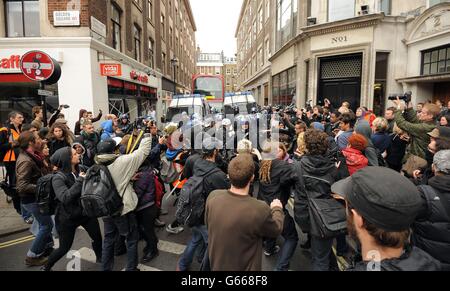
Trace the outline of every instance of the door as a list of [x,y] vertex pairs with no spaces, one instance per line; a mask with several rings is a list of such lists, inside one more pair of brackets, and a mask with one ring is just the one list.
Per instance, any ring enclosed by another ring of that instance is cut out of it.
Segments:
[[360,106],[361,96],[361,83],[362,61],[362,54],[354,54],[352,55],[336,56],[332,57],[322,58],[319,60],[320,66],[318,95],[317,102],[319,105],[323,105],[325,98],[329,99],[334,108],[338,109],[345,100],[351,104],[351,109],[355,111]]

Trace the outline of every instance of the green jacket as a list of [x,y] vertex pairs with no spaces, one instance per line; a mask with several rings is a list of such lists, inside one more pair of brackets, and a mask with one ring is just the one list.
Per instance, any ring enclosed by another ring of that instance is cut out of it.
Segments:
[[405,158],[407,158],[411,155],[415,155],[425,159],[428,146],[430,142],[430,138],[427,134],[436,128],[436,124],[432,122],[424,123],[420,121],[417,117],[417,113],[414,109],[410,108],[405,111],[405,114],[398,110],[395,115],[395,121],[398,127],[410,135],[410,142],[407,150],[407,154]]

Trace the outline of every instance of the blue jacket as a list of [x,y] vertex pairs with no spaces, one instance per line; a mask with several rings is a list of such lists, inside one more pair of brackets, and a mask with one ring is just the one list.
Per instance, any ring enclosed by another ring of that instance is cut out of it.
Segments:
[[338,146],[340,150],[347,148],[348,144],[348,138],[353,135],[354,130],[352,130],[344,132],[338,136],[336,141]]
[[113,129],[113,121],[111,120],[107,120],[101,124],[102,129],[103,127],[103,132],[101,136],[101,141],[103,141],[113,137],[114,130]]
[[380,153],[384,153],[390,146],[392,142],[392,139],[390,135],[386,133],[374,133],[371,138],[372,142],[377,149],[378,149]]

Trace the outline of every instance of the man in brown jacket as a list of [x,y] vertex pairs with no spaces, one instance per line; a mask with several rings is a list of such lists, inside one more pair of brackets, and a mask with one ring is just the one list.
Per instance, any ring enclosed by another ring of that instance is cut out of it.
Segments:
[[284,215],[281,202],[277,199],[273,201],[269,207],[265,202],[257,200],[249,195],[250,185],[254,178],[254,165],[252,157],[248,155],[238,155],[230,164],[228,169],[229,177],[232,186],[230,190],[218,190],[211,193],[207,200],[205,218],[208,230],[208,250],[211,271],[261,271],[262,261],[263,237],[274,238],[280,235],[283,228]]

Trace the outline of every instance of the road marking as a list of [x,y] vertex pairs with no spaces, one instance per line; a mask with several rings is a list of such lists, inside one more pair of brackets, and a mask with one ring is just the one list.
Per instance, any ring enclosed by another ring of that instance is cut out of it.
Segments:
[[158,244],[158,249],[161,251],[178,255],[184,254],[183,253],[186,247],[186,245],[184,245],[167,241],[160,240]]
[[[151,267],[141,264],[140,264],[136,267],[141,271],[162,271],[162,270],[155,268]],[[122,271],[126,271],[126,268],[125,268],[123,269],[122,270]]]
[[21,238],[6,242],[0,244],[0,249],[6,248],[9,247],[20,244],[33,240],[34,240],[35,237],[32,235],[24,237]]

